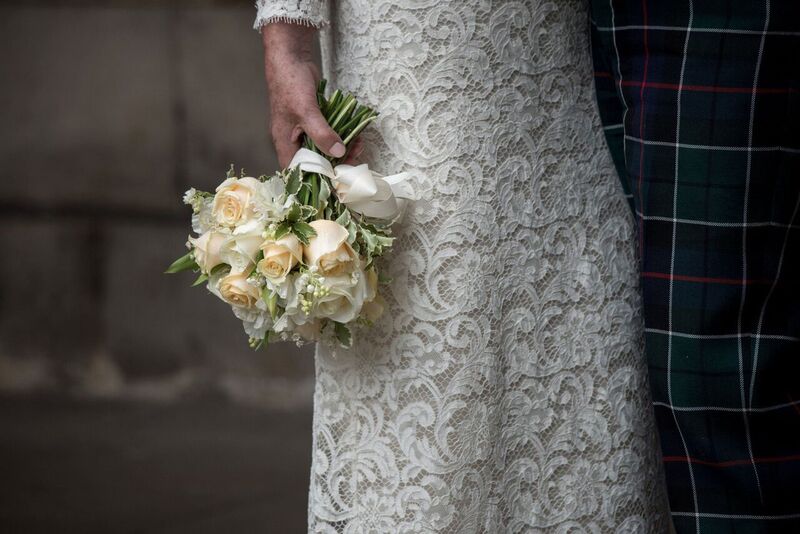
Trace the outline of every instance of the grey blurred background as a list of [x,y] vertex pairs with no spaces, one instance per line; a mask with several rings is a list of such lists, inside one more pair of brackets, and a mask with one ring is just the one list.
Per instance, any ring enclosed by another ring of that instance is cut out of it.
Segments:
[[213,191],[231,162],[256,174],[273,170],[277,164],[269,143],[260,38],[251,28],[255,13],[252,0],[187,0],[5,1],[0,8],[0,110],[0,259],[0,532],[304,532],[310,455],[313,360],[309,352],[283,343],[255,353],[228,307],[199,288],[190,288],[191,275],[162,276],[165,267],[184,251],[190,213],[180,200],[189,185]]

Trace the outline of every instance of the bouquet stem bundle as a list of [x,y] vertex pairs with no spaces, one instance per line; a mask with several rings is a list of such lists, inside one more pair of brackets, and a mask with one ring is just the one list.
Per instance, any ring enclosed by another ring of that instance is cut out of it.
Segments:
[[[349,149],[350,145],[364,129],[367,125],[377,118],[378,113],[368,106],[360,105],[352,94],[344,94],[339,90],[335,90],[328,99],[324,96],[327,82],[324,78],[319,83],[317,89],[317,101],[321,112],[330,126],[341,138],[345,147]],[[322,181],[328,178],[315,173],[309,173],[305,177],[302,200],[304,204],[309,205],[319,210],[319,195]],[[323,155],[334,165],[340,162],[344,158],[333,158],[322,153],[308,136],[304,134],[303,147]]]

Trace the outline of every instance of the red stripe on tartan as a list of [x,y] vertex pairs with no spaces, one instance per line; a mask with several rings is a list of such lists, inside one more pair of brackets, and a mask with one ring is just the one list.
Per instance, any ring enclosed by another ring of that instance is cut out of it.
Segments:
[[[680,88],[687,91],[745,94],[752,94],[754,88],[750,87],[733,87],[719,86],[697,85],[683,85],[682,87],[677,84],[660,82],[626,80],[622,80],[621,86],[628,86],[646,88],[677,90]],[[794,88],[756,88],[756,94],[793,94],[799,91]],[[612,78],[611,72],[598,71],[593,74],[598,78]]]
[[[696,85],[682,85],[683,90],[700,92],[733,93],[752,94],[754,88]],[[680,87],[676,84],[657,82],[638,82],[630,80],[623,82],[623,85],[640,86],[650,88],[676,90]],[[797,92],[792,88],[757,88],[755,92],[758,94],[787,94]]]
[[682,275],[670,275],[669,273],[653,272],[642,272],[640,276],[647,278],[651,278],[702,283],[708,283],[734,285],[761,285],[772,284],[773,280],[759,279],[750,279],[746,280],[738,279],[724,278],[702,277]]
[[789,456],[769,457],[756,457],[751,460],[750,458],[744,459],[719,462],[714,462],[690,457],[680,456],[664,456],[662,460],[666,463],[680,462],[685,463],[690,462],[694,464],[704,465],[714,467],[729,467],[741,465],[751,465],[754,460],[757,463],[775,463],[795,461],[800,461],[800,455],[787,455]]

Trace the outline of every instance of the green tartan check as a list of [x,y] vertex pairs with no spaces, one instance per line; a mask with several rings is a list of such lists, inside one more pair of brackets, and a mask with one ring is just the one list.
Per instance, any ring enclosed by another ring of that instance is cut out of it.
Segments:
[[598,102],[606,137],[637,221],[650,384],[660,436],[672,516],[677,532],[727,533],[800,532],[800,214],[800,3],[796,0],[681,0],[676,2],[592,0],[592,41]]

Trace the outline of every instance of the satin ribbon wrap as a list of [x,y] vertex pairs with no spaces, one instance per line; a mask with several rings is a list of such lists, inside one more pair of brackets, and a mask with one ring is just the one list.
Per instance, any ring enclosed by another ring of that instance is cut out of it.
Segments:
[[404,200],[413,198],[410,186],[406,181],[410,177],[410,173],[404,172],[388,176],[383,176],[370,170],[367,164],[353,166],[344,164],[333,167],[329,161],[319,154],[305,148],[300,148],[289,163],[289,168],[299,167],[302,171],[324,175],[330,179],[339,201],[355,212],[370,217],[391,220],[401,214]]

